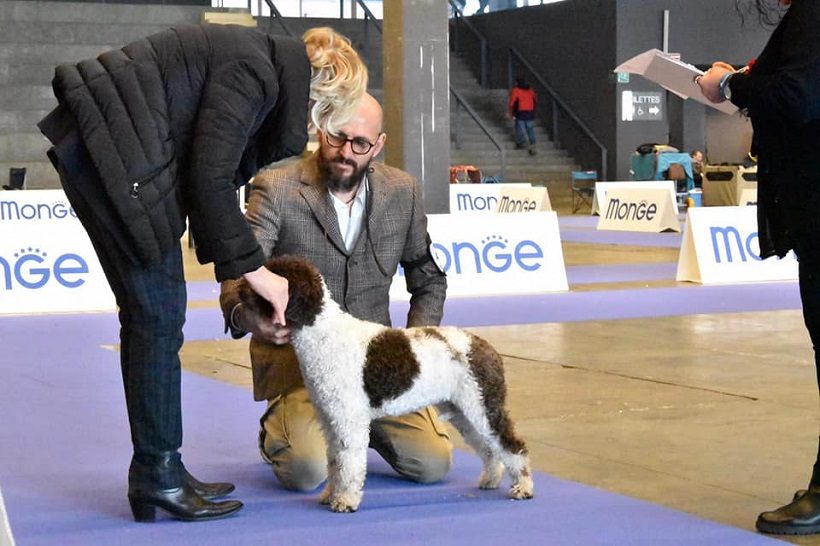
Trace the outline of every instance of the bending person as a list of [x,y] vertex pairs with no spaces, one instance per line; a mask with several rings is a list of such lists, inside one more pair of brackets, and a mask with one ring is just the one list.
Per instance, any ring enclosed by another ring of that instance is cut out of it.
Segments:
[[312,122],[324,130],[335,131],[349,119],[366,86],[367,70],[346,39],[327,28],[309,30],[301,41],[268,36],[243,26],[193,25],[169,29],[74,65],[60,65],[52,82],[59,105],[38,126],[54,145],[48,153],[73,208],[87,231],[119,306],[121,364],[133,449],[128,478],[128,497],[135,520],[152,521],[158,506],[181,520],[206,520],[225,516],[242,508],[239,500],[212,502],[235,489],[231,483],[202,484],[187,472],[179,455],[182,437],[179,352],[186,309],[186,292],[180,241],[188,218],[197,243],[197,259],[202,263],[214,262],[216,280],[243,278],[275,308],[271,322],[284,323],[288,282],[263,268],[264,254],[236,204],[236,190],[267,163],[302,152],[307,141],[308,107]]
[[[382,130],[382,109],[374,98],[365,94],[353,119],[336,132],[318,130],[319,150],[297,164],[281,169],[264,171],[255,178],[246,215],[267,256],[298,255],[310,259],[323,274],[333,298],[346,311],[359,318],[389,325],[389,289],[398,265],[402,264],[407,288],[411,296],[407,326],[438,325],[442,317],[447,279],[432,259],[420,184],[407,173],[374,161],[387,139]],[[227,326],[235,338],[251,332],[250,350],[256,400],[267,400],[269,406],[261,419],[259,442],[262,458],[273,466],[274,473],[287,489],[314,490],[327,476],[326,445],[292,348],[287,344],[289,329],[274,326],[242,308],[233,281],[222,285],[221,303]],[[439,481],[450,469],[452,447],[445,429],[432,408],[400,417],[378,419],[371,424],[371,445],[401,476],[425,483]]]

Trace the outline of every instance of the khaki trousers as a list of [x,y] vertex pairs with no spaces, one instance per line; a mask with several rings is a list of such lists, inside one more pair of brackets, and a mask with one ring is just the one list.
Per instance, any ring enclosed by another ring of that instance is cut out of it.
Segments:
[[[262,458],[273,466],[273,472],[285,488],[301,491],[312,491],[324,482],[327,476],[326,444],[313,406],[306,388],[302,387],[269,401],[267,410],[260,420],[259,446]],[[447,433],[432,406],[403,416],[382,418],[371,422],[370,447],[374,448],[391,466],[397,473],[406,478],[423,483],[431,483],[441,480],[449,470],[451,464],[452,446]]]

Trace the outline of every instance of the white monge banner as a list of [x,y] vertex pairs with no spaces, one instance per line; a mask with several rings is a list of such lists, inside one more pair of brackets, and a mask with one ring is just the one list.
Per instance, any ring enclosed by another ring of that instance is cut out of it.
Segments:
[[505,184],[450,184],[450,213],[473,212],[481,211],[490,212],[496,212],[498,205],[500,192],[506,188],[512,188],[531,187],[529,184],[507,183]]
[[607,193],[610,189],[632,188],[645,189],[666,189],[669,191],[672,201],[676,202],[676,191],[675,182],[670,180],[665,180],[661,181],[596,181],[591,209],[591,215],[600,215],[602,207],[605,205]]
[[520,184],[508,185],[516,187],[510,187],[502,188],[499,194],[497,213],[549,211],[552,210],[547,188],[543,186],[536,187]]
[[735,207],[689,207],[679,258],[676,280],[697,282],[705,284],[796,280],[798,273],[797,261],[792,252],[782,259],[774,257],[763,260],[759,257],[759,243],[757,227],[756,206],[739,206]]
[[606,202],[598,221],[597,229],[604,230],[647,232],[680,231],[680,225],[677,218],[677,205],[674,199],[666,189],[636,188],[618,188],[608,190]]
[[62,190],[0,191],[0,314],[115,310],[115,301],[87,234],[71,208]]
[[[432,248],[437,262],[447,275],[448,287],[446,297],[527,294],[567,291],[568,287],[556,212],[514,213],[434,214],[428,215],[428,227],[433,243]],[[391,298],[405,300],[409,299],[402,270],[394,278],[390,293]]]

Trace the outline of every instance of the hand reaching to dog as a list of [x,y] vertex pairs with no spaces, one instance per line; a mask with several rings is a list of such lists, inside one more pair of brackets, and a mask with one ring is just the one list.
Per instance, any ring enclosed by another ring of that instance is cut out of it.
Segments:
[[273,307],[272,325],[282,328],[286,326],[285,313],[289,299],[288,290],[288,282],[285,278],[273,273],[263,266],[254,271],[246,273],[243,276],[253,290],[270,303]]

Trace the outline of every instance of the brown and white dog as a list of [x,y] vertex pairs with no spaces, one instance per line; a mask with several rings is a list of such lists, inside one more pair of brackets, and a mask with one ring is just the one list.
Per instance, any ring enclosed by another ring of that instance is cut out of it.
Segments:
[[[515,499],[532,499],[534,486],[525,444],[516,434],[505,407],[506,388],[501,357],[486,341],[466,331],[452,327],[425,327],[398,329],[360,320],[342,311],[332,298],[319,271],[307,260],[295,257],[279,257],[270,261],[266,267],[289,281],[289,300],[285,319],[292,330],[291,341],[299,361],[302,374],[322,425],[327,443],[328,480],[319,500],[337,512],[353,512],[359,508],[366,474],[366,454],[371,420],[385,416],[402,415],[435,403],[443,418],[449,420],[482,459],[483,468],[478,487],[485,489],[498,488],[505,469],[513,482],[508,495]],[[265,316],[272,316],[272,307],[243,281],[240,290],[241,301],[248,309]]]

